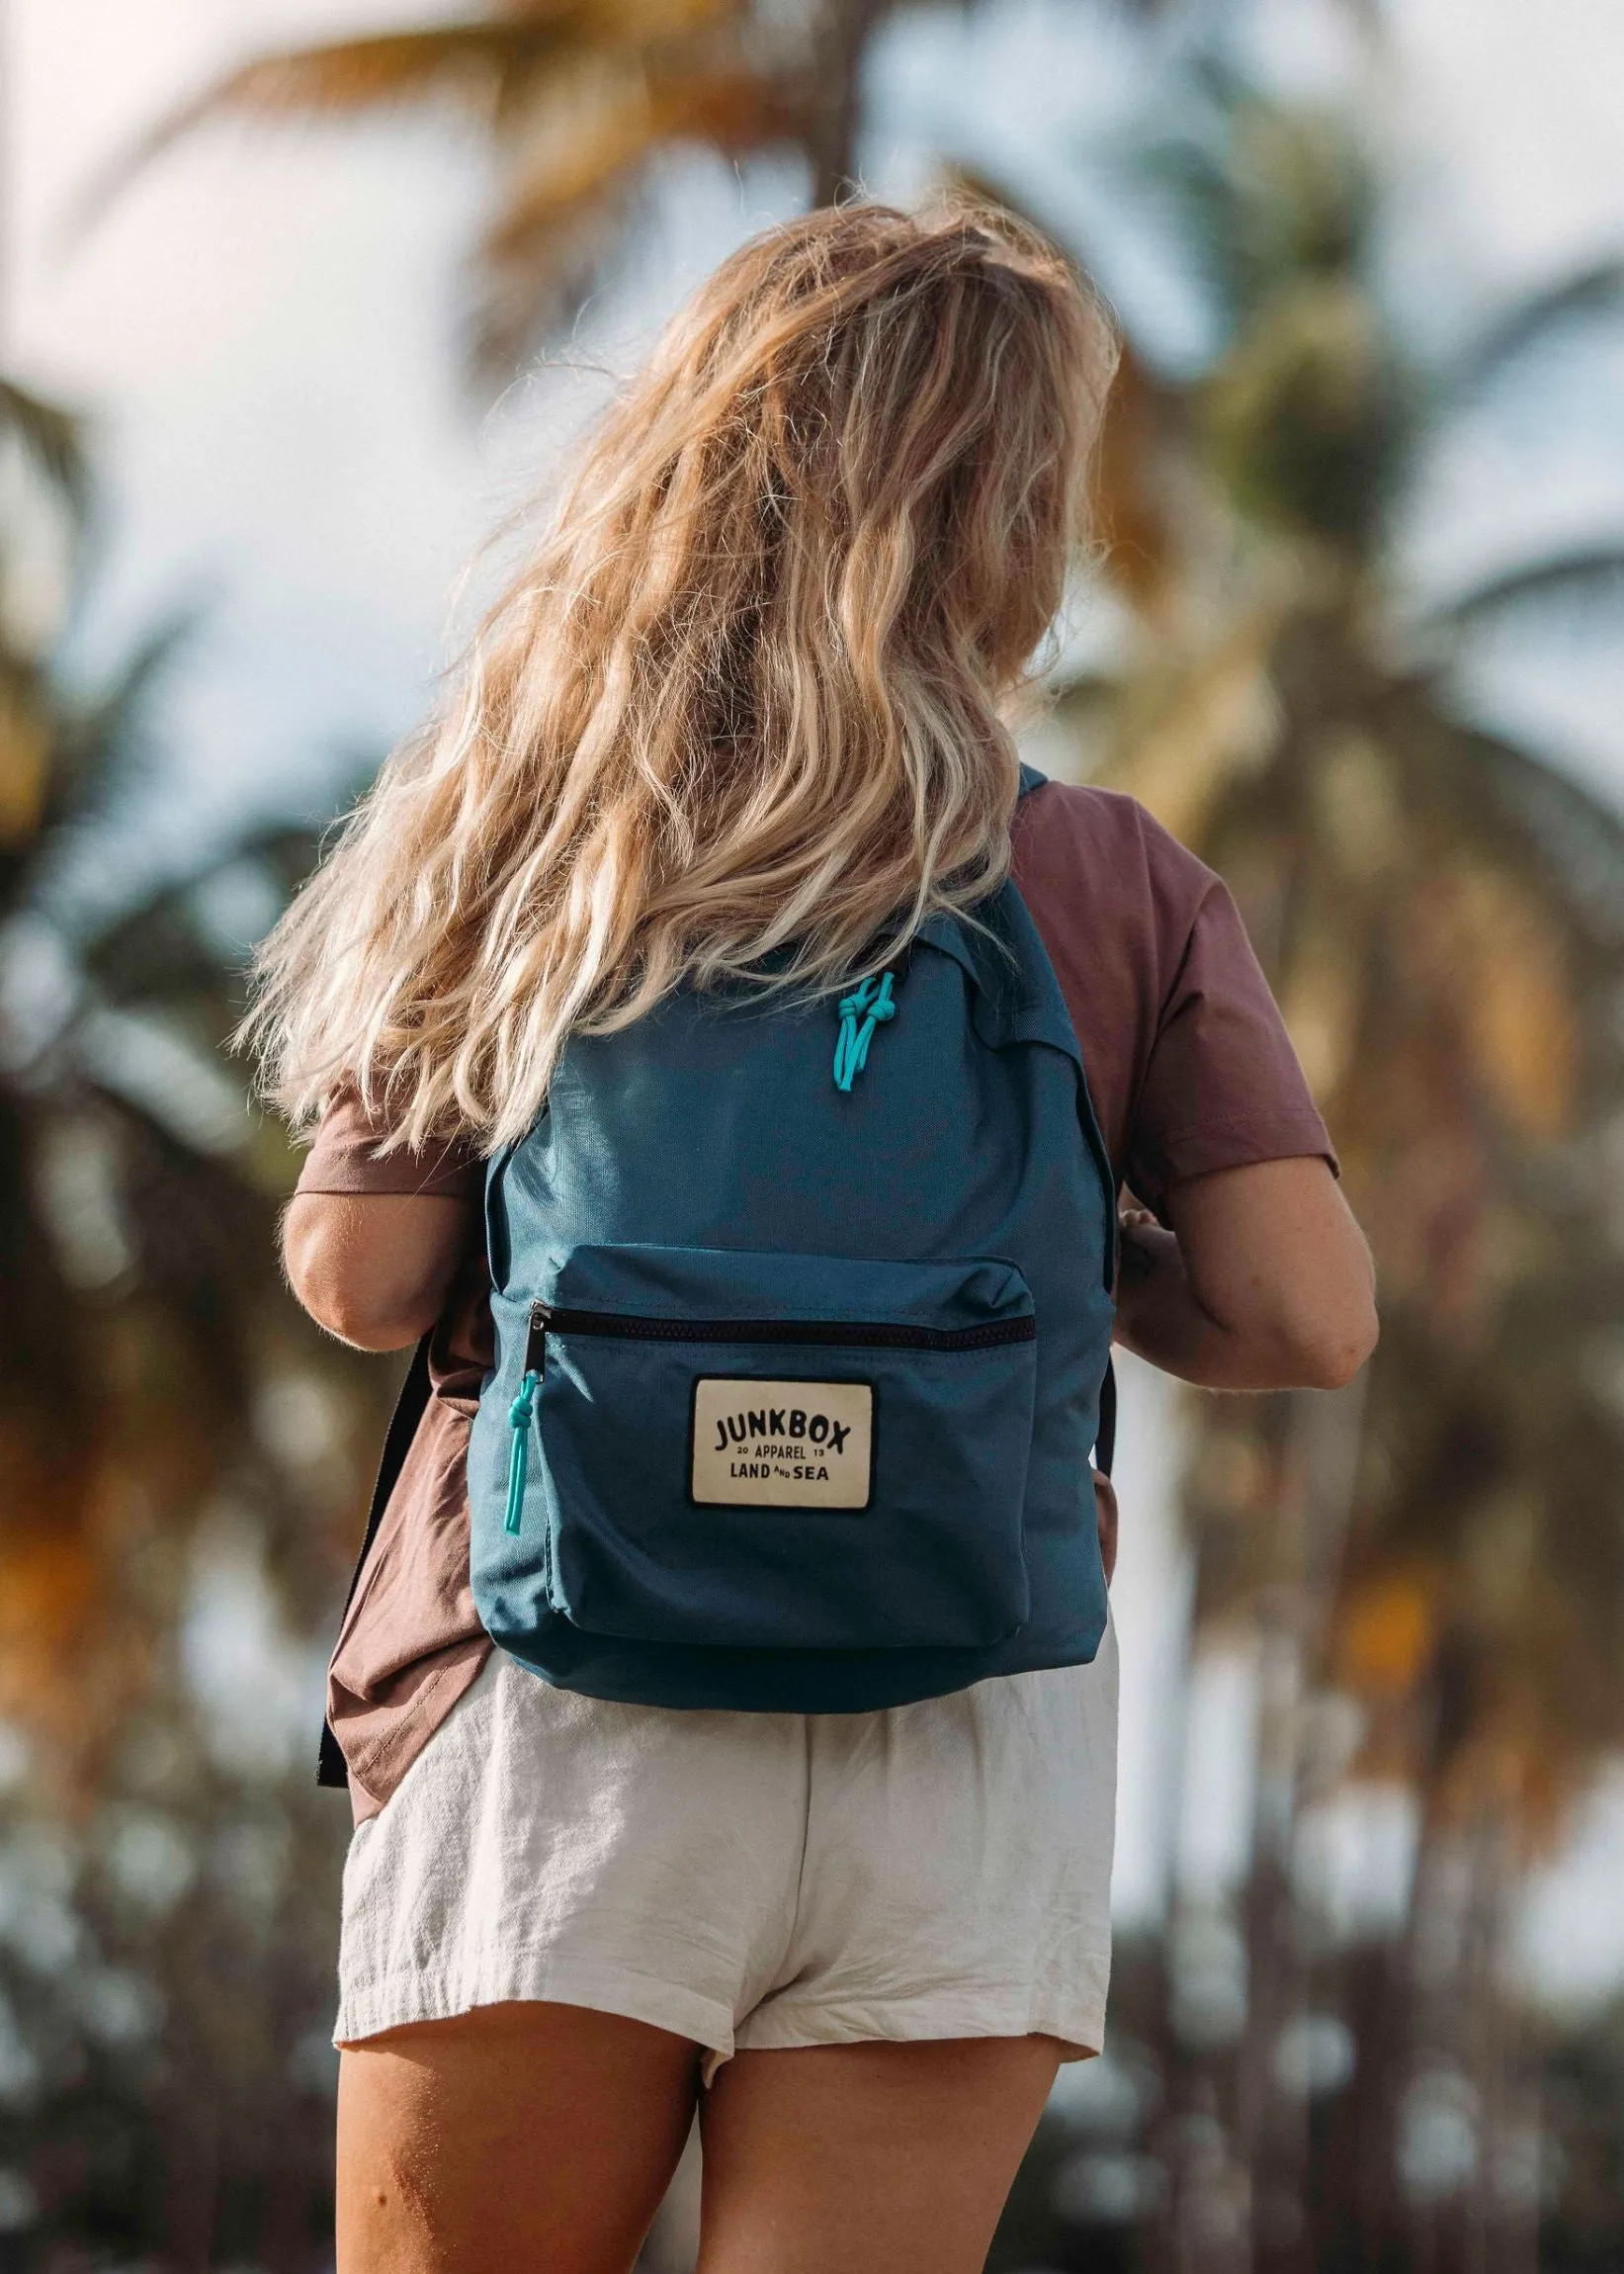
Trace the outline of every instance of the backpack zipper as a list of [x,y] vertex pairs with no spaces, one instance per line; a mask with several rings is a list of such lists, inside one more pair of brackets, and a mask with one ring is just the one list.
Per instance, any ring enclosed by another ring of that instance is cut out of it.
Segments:
[[898,1322],[851,1322],[769,1319],[680,1320],[555,1306],[537,1301],[530,1310],[522,1382],[509,1410],[511,1436],[505,1531],[515,1535],[521,1529],[535,1402],[545,1374],[547,1336],[552,1333],[669,1343],[762,1343],[788,1346],[922,1350],[941,1353],[961,1353],[1034,1342],[1036,1321],[1031,1314],[959,1329],[935,1329]]
[[749,1342],[809,1347],[906,1349],[948,1353],[969,1352],[1036,1341],[1036,1322],[1032,1314],[957,1329],[936,1329],[904,1323],[768,1319],[686,1320],[552,1306],[538,1301],[531,1308],[525,1367],[540,1379],[545,1365],[545,1337],[551,1333],[674,1343],[719,1343]]

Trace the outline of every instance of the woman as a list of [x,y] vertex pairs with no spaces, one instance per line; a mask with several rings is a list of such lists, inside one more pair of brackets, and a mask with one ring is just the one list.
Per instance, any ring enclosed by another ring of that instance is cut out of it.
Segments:
[[312,1316],[361,1349],[399,1349],[430,1330],[433,1390],[359,1581],[334,1659],[329,1704],[359,1818],[343,1895],[338,2251],[342,2274],[451,2266],[601,2274],[630,2267],[699,2106],[703,2134],[705,2274],[955,2274],[978,2267],[1060,2062],[1100,2047],[1116,1737],[1114,1638],[1088,1664],[1047,1664],[871,1712],[678,1710],[555,1688],[487,1640],[469,1586],[468,1432],[491,1358],[481,1164],[535,1126],[573,1037],[629,1032],[683,989],[829,997],[939,918],[969,918],[1012,876],[1079,1046],[1111,1181],[1150,1205],[1123,1213],[1116,1339],[1188,1381],[1232,1388],[1337,1385],[1360,1365],[1375,1338],[1368,1255],[1336,1188],[1329,1145],[1224,888],[1124,797],[1021,782],[1005,718],[1060,598],[1113,350],[1103,314],[1050,246],[1004,218],[847,207],[767,234],[730,258],[682,313],[590,444],[550,538],[487,621],[443,717],[401,752],[268,947],[258,1022],[279,1103],[319,1130],[285,1226],[288,1276]]

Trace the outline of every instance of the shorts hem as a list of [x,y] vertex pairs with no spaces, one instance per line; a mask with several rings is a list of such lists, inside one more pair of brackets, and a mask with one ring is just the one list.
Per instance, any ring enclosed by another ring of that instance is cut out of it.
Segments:
[[730,2056],[734,2046],[732,2015],[723,2004],[676,1985],[625,1969],[584,1967],[547,1951],[502,1953],[501,1964],[454,1978],[420,1972],[385,1976],[342,1989],[332,2042],[342,2048],[413,2023],[454,2018],[480,2007],[509,2002],[556,2003],[580,2006],[643,2022],[694,2042],[722,2060]]
[[1023,1995],[1002,1999],[984,1997],[963,2000],[936,1995],[917,1999],[863,2003],[771,2004],[745,2018],[736,2031],[736,2050],[782,2050],[863,2042],[928,2042],[954,2039],[1053,2037],[1067,2048],[1066,2059],[1097,2055],[1103,2043],[1104,1997],[1062,2006],[1032,2001]]

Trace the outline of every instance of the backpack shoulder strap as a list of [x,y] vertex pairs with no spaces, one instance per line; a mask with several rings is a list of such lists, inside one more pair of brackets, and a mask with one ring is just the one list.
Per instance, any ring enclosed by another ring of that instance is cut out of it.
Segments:
[[[363,1541],[346,1597],[346,1614],[352,1603],[390,1498],[432,1393],[429,1360],[431,1334],[425,1334],[417,1345],[386,1433],[370,1506]],[[319,1741],[316,1782],[322,1788],[347,1789],[349,1781],[347,1765],[329,1722],[324,1717]]]

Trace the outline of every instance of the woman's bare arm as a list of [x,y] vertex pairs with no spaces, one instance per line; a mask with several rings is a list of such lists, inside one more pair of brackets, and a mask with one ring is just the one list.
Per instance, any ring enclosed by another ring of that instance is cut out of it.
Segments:
[[348,1195],[301,1193],[291,1202],[283,1222],[283,1261],[289,1283],[301,1305],[321,1326],[346,1343],[371,1352],[408,1347],[433,1325],[470,1240],[471,1209],[467,1202],[446,1197],[387,1194]]
[[1373,1270],[1367,1246],[1325,1162],[1304,1158],[1249,1165],[1186,1181],[1167,1192],[1170,1232],[1136,1214],[1124,1218],[1116,1339],[1136,1354],[1187,1381],[1220,1389],[1333,1388],[1349,1380],[1373,1350],[1377,1337]]

